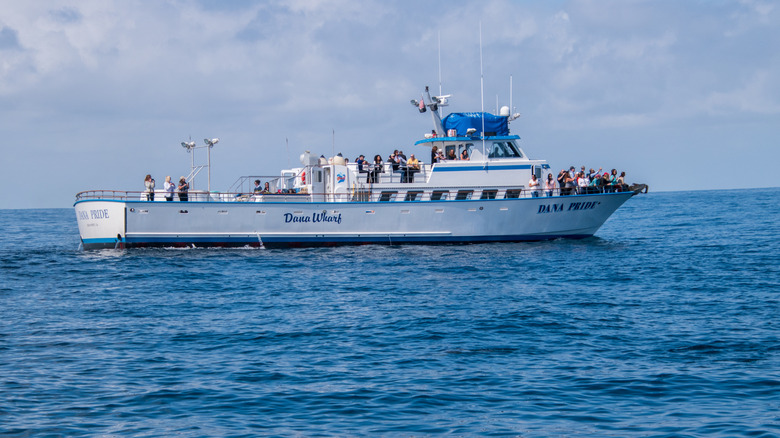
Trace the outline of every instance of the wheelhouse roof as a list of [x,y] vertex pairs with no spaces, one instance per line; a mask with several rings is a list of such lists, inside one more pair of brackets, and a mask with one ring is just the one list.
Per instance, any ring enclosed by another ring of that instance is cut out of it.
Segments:
[[[470,141],[474,142],[483,140],[483,137],[478,136],[472,137],[463,137],[436,137],[423,139],[416,142],[415,141],[415,145],[427,144],[439,142],[459,142]],[[501,140],[518,140],[521,138],[516,135],[512,135],[508,136],[490,136],[484,137],[484,141]]]

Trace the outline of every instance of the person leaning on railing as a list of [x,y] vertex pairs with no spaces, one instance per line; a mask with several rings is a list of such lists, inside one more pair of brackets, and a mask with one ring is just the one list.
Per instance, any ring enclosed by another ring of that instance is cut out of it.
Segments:
[[552,173],[548,173],[548,177],[545,183],[546,194],[548,198],[553,196],[553,192],[555,188],[555,181],[553,177]]
[[187,202],[188,200],[188,195],[189,185],[186,180],[185,176],[181,176],[178,185],[177,189],[178,191],[178,195],[181,202]]
[[154,201],[154,194],[155,182],[153,178],[152,178],[150,174],[147,174],[144,181],[145,186],[145,190],[147,201]]
[[531,191],[532,198],[533,197],[538,197],[539,195],[539,182],[535,174],[532,174],[530,179],[528,183],[528,186]]
[[374,158],[374,162],[372,164],[369,172],[367,176],[367,183],[377,183],[379,180],[379,174],[383,172],[383,163],[381,157],[378,153]]
[[420,171],[420,165],[418,160],[413,153],[412,155],[411,153],[410,158],[407,162],[407,182],[412,183],[414,179],[414,174]]
[[172,182],[171,177],[172,176],[166,176],[164,184],[165,197],[166,201],[171,202],[173,201],[174,191],[176,187],[176,185]]

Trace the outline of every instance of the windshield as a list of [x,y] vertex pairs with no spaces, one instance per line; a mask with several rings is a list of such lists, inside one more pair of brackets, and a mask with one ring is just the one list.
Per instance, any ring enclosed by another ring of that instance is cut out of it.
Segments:
[[491,158],[522,158],[522,155],[512,141],[495,141],[491,144],[488,157]]

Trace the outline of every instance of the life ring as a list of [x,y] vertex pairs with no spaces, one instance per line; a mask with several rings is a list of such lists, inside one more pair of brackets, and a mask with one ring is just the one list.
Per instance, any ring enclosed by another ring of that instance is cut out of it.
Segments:
[[301,177],[302,184],[306,184],[306,172],[304,172],[306,171],[302,172]]

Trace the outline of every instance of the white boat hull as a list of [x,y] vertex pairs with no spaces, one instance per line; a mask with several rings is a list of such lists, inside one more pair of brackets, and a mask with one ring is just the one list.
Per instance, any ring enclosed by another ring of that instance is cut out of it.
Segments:
[[158,202],[119,200],[84,200],[76,202],[75,209],[84,249],[108,248],[206,246],[228,247],[233,246],[274,247],[321,246],[367,244],[429,244],[530,241],[564,238],[585,238],[593,235],[617,208],[635,193],[629,192],[586,195],[453,201],[358,202]]

